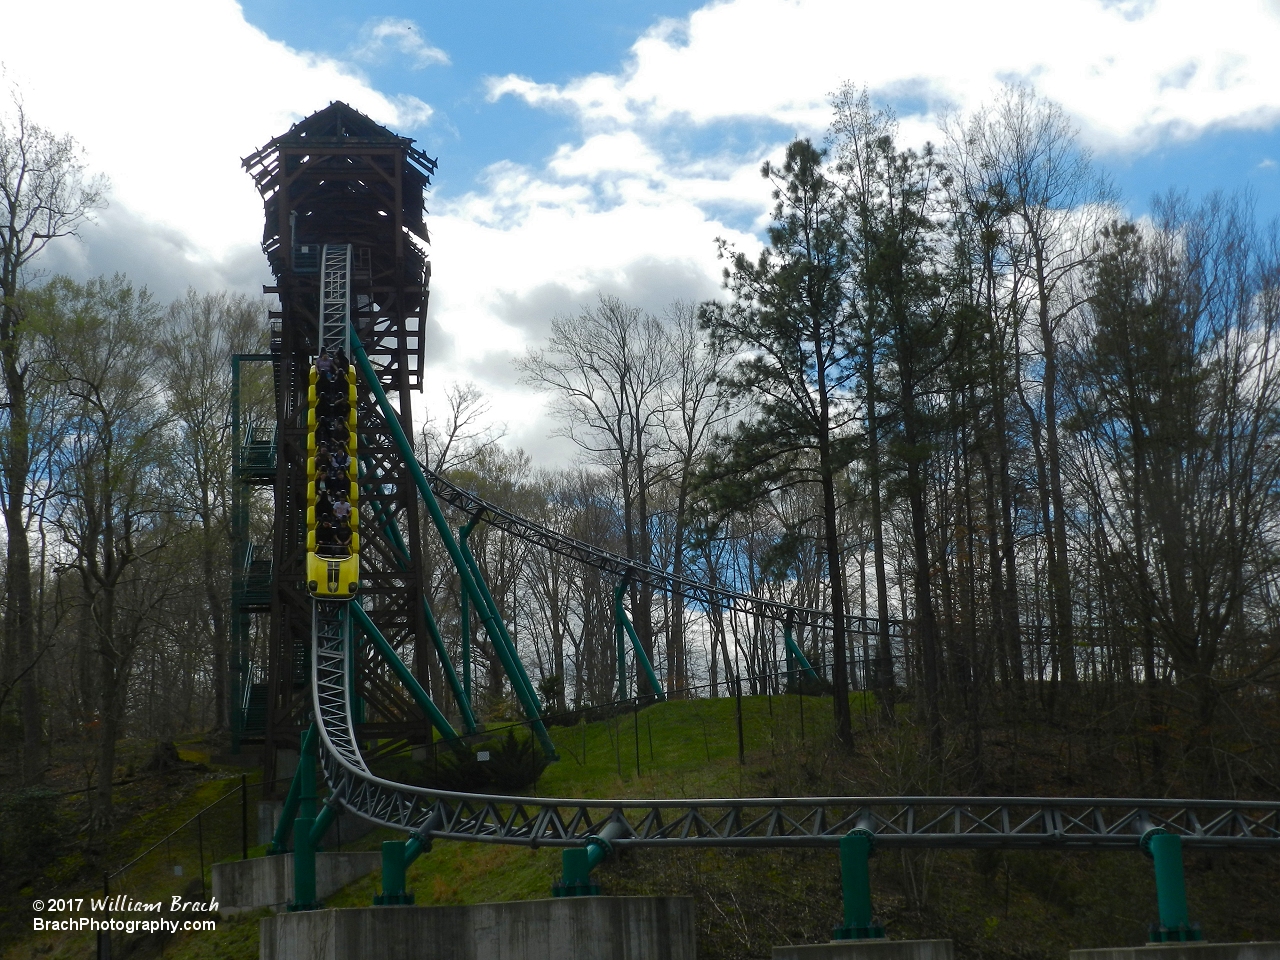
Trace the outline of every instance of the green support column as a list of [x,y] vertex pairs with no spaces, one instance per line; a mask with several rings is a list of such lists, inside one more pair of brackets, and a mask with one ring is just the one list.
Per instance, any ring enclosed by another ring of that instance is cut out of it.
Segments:
[[588,849],[584,847],[573,847],[562,850],[562,879],[553,885],[552,897],[566,897],[600,895],[601,886],[590,878],[591,867],[588,858]]
[[[293,829],[294,821],[298,815],[303,775],[301,757],[314,749],[315,740],[318,735],[314,723],[301,736],[299,764],[292,779],[276,830],[267,850],[268,855],[286,853],[289,837]],[[314,797],[314,776],[313,776],[311,792]]]
[[815,682],[819,679],[816,673],[800,648],[795,642],[792,635],[792,626],[789,621],[784,628],[784,641],[788,654],[788,664],[794,659],[806,677]]
[[833,940],[883,939],[885,934],[883,926],[873,923],[868,861],[874,847],[874,835],[869,829],[857,828],[840,839],[840,859],[844,917],[844,924],[833,929]]
[[446,741],[454,741],[458,739],[456,732],[423,689],[419,683],[364,610],[358,603],[352,603],[350,607],[352,615],[363,631],[373,642],[375,647],[388,665],[400,680],[409,690],[417,703]]
[[[632,623],[622,603],[622,595],[615,589],[615,619],[630,639],[639,670],[643,670],[653,692],[654,699],[665,703],[666,696],[659,683],[651,662],[645,652]],[[625,677],[625,662],[620,655],[620,676]],[[625,645],[620,637],[618,643]],[[625,579],[621,588],[625,590]],[[639,695],[637,680],[637,697]]]
[[315,737],[306,738],[299,757],[298,779],[299,785],[298,816],[294,823],[294,899],[288,905],[289,912],[318,909],[323,905],[316,899],[315,850],[312,837],[316,816],[315,765]]
[[[495,626],[491,638],[511,682],[513,690],[532,722],[533,733],[537,736],[549,758],[555,760],[558,756],[541,719],[542,706],[520,659],[516,646],[499,614],[497,605],[479,569],[478,565],[465,537],[459,540],[460,554],[477,588],[479,602],[488,613],[488,620]],[[467,524],[467,528],[473,528],[479,520],[478,514]]]
[[382,858],[382,893],[374,896],[374,905],[405,905],[414,903],[414,895],[405,889],[406,859],[407,842],[394,840],[383,842],[381,846]]
[[[460,626],[462,650],[463,686],[466,698],[471,702],[472,690],[471,633],[471,621],[469,595],[466,590],[460,590],[461,601],[460,610]],[[472,527],[470,523],[459,528],[459,543],[465,543]]]
[[[462,588],[467,592],[490,639],[497,647],[501,647],[503,626],[485,605],[484,587],[473,575],[463,551],[458,543],[417,459],[413,446],[406,435],[399,419],[399,413],[390,402],[378,379],[378,375],[358,339],[353,336],[351,344],[351,356],[387,420],[392,436],[417,487],[434,525],[458,572]],[[558,755],[541,718],[541,709],[534,696],[533,702],[522,704],[535,734],[548,758],[556,760]]]
[[590,872],[613,853],[612,841],[630,834],[630,827],[617,821],[611,821],[604,826],[599,835],[588,837],[584,846],[567,848],[562,851],[562,879],[553,884],[552,897],[592,896],[601,894],[600,884],[591,879]]
[[1198,925],[1192,925],[1189,920],[1181,845],[1181,838],[1160,828],[1153,828],[1144,833],[1141,842],[1142,849],[1154,862],[1159,918],[1159,923],[1151,925],[1149,939],[1152,943],[1198,941],[1203,940],[1203,934]]
[[322,848],[322,842],[325,835],[341,810],[338,805],[330,799],[323,804],[318,816],[314,820],[311,835],[311,843],[313,850],[319,852]]

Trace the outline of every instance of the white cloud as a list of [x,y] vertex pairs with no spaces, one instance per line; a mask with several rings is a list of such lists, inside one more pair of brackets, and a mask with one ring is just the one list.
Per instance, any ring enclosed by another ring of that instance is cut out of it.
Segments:
[[235,260],[254,248],[261,231],[262,202],[239,160],[296,121],[334,100],[344,100],[379,121],[402,130],[423,123],[431,108],[415,98],[393,98],[379,92],[338,61],[291,49],[247,23],[234,0],[176,4],[159,0],[123,0],[111,3],[70,0],[57,5],[57,57],[50,58],[47,45],[30,41],[49,32],[50,8],[37,4],[12,4],[0,35],[0,62],[6,65],[8,81],[18,83],[30,114],[52,130],[70,132],[84,145],[91,170],[105,172],[112,181],[111,204],[122,211],[115,224],[147,225],[183,236],[183,244],[171,247],[206,274],[210,261]]
[[[758,169],[794,132],[821,136],[829,119],[828,95],[844,80],[860,83],[899,103],[905,143],[933,136],[934,112],[943,105],[971,108],[992,97],[1000,80],[1023,79],[1066,106],[1096,147],[1131,150],[1217,126],[1270,126],[1280,117],[1280,64],[1271,53],[1280,41],[1280,17],[1267,0],[1224,0],[1211,14],[1189,0],[1064,0],[1050,7],[1011,0],[978,0],[965,4],[909,0],[730,0],[712,3],[683,20],[665,20],[639,38],[619,71],[580,77],[559,85],[513,75],[489,80],[489,98],[515,97],[537,108],[567,112],[578,128],[541,163],[495,162],[471,192],[432,198],[432,322],[440,327],[428,364],[428,398],[438,403],[447,379],[476,379],[492,396],[492,413],[536,458],[564,459],[566,447],[551,441],[543,404],[519,384],[509,359],[544,338],[549,318],[613,291],[655,312],[674,298],[699,299],[716,294],[720,273],[713,240],[720,235],[750,252],[767,215],[770,192]],[[114,180],[113,206],[80,247],[63,243],[46,258],[48,268],[93,272],[123,267],[167,294],[185,286],[250,285],[267,272],[260,253],[261,203],[238,159],[332,99],[342,99],[402,133],[431,121],[431,106],[414,97],[378,92],[355,70],[335,60],[289,49],[247,24],[233,0],[180,4],[130,0],[107,6],[76,0],[64,4],[57,63],[21,38],[42,35],[46,17],[29,4],[12,11],[0,39],[0,58],[23,85],[32,113],[54,129],[72,131],[88,149],[91,165]],[[352,57],[393,57],[410,69],[449,62],[409,20],[383,19],[367,23]]]
[[401,18],[388,17],[367,22],[360,30],[360,43],[351,54],[358,60],[379,61],[383,59],[388,49],[393,49],[408,59],[412,69],[421,69],[434,65],[450,65],[451,60],[445,51],[429,43],[412,20]]
[[929,109],[948,104],[968,108],[978,106],[1002,79],[1026,79],[1073,114],[1097,146],[1137,149],[1164,133],[1192,134],[1217,125],[1253,127],[1275,123],[1280,111],[1275,91],[1280,85],[1280,18],[1264,0],[1224,0],[1211,10],[1193,0],[1108,1],[1066,0],[1050,6],[1017,0],[974,0],[968,4],[905,0],[891,4],[859,0],[731,0],[698,9],[683,23],[663,22],[638,39],[626,68],[615,74],[594,74],[557,86],[512,75],[490,80],[489,97],[518,96],[532,105],[574,110],[589,127],[662,124],[681,117],[698,124],[733,118],[769,119],[802,130],[822,130],[828,118],[827,95],[847,79],[887,94],[915,94]]

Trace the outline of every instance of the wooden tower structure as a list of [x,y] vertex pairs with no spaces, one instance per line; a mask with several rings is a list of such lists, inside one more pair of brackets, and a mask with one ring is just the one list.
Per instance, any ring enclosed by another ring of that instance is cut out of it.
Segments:
[[[242,161],[265,201],[264,246],[276,283],[263,291],[279,295],[281,310],[271,313],[276,415],[273,534],[270,552],[269,646],[258,697],[262,729],[245,731],[244,742],[261,742],[265,782],[275,779],[278,751],[296,751],[311,710],[310,690],[312,604],[305,585],[306,418],[308,373],[316,353],[321,290],[320,251],[324,244],[351,244],[351,326],[371,360],[381,386],[396,406],[403,431],[413,436],[410,393],[421,386],[429,274],[424,196],[437,165],[407,138],[395,134],[342,102],[336,102],[299,122]],[[362,500],[361,597],[375,625],[430,691],[432,637],[439,638],[422,590],[422,552],[416,491],[381,412],[362,382],[359,402]],[[367,643],[357,654],[358,737],[394,745],[430,740],[430,724],[420,708],[390,676],[385,662]]]

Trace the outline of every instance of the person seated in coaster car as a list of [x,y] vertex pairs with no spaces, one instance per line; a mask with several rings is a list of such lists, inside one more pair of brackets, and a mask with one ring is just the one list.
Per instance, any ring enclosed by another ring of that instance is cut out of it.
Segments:
[[335,504],[328,491],[323,489],[319,489],[317,495],[315,503],[315,516],[318,521],[327,517],[331,518],[336,516],[335,509]]
[[339,475],[350,479],[350,472],[351,458],[345,447],[339,446],[330,453],[330,469],[331,475]]
[[352,512],[352,506],[349,500],[335,496],[330,505],[330,509],[336,525],[348,525]]
[[327,438],[331,443],[341,447],[346,447],[350,436],[350,432],[345,419],[336,417],[332,417],[325,421],[327,428]]
[[338,547],[339,542],[338,533],[331,518],[324,518],[317,523],[316,532],[316,555],[329,557],[342,555]]
[[315,367],[319,375],[318,379],[322,382],[332,380],[334,373],[334,363],[329,353],[327,348],[323,348],[317,357],[315,363]]
[[350,555],[353,541],[353,533],[348,523],[335,523],[333,527],[338,552],[333,555],[338,556],[346,556]]

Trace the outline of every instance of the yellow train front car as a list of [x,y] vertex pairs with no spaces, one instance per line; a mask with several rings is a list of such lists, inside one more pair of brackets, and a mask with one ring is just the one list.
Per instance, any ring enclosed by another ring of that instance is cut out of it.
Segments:
[[323,352],[310,372],[308,399],[307,467],[307,588],[312,597],[329,600],[353,599],[359,589],[360,576],[358,515],[359,491],[357,481],[357,435],[355,371],[339,349],[335,357]]

